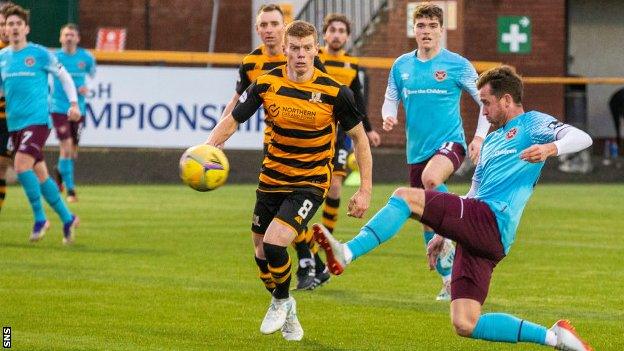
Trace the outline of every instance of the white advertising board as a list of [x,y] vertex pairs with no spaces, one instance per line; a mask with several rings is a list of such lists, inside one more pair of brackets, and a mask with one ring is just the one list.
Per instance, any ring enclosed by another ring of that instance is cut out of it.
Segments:
[[[90,92],[87,98],[86,120],[80,143],[82,146],[95,147],[179,148],[184,148],[204,142],[218,121],[222,111],[234,93],[237,76],[237,68],[203,68],[108,66],[100,65],[95,78],[89,84]],[[238,129],[226,144],[226,149],[262,149],[262,143],[264,124],[264,116],[261,109]],[[52,145],[58,144],[53,132],[47,144]]]

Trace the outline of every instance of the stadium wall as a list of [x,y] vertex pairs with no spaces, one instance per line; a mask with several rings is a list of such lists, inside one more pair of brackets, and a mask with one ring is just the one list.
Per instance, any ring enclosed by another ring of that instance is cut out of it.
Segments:
[[[178,172],[179,157],[184,153],[182,149],[133,149],[118,148],[102,149],[82,148],[76,166],[76,184],[148,184],[161,183],[180,184]],[[557,170],[558,163],[556,159],[552,159],[547,162],[540,178],[540,182],[601,183],[608,182],[621,183],[624,178],[624,167],[608,167],[601,164],[600,158],[594,158],[594,172],[587,174],[576,174],[564,173]],[[383,149],[373,149],[373,179],[375,184],[392,182],[407,184],[408,171],[405,162],[405,154],[401,148],[387,148]],[[262,158],[262,152],[249,150],[225,150],[231,169],[228,183],[249,183],[256,184]],[[54,147],[46,147],[45,156],[49,168],[56,164],[58,156],[58,149]],[[469,169],[452,176],[451,183],[464,182],[469,183],[473,172]]]
[[[213,5],[214,1],[196,0],[152,0],[148,2],[133,0],[111,0],[104,2],[97,0],[80,0],[79,16],[82,33],[82,45],[91,48],[95,47],[98,27],[127,27],[126,49],[137,50],[208,51]],[[249,53],[251,46],[251,1],[221,1],[215,46],[215,52]]]

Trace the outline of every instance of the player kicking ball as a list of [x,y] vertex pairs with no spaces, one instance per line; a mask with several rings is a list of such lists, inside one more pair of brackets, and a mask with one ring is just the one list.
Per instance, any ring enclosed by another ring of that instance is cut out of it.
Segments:
[[341,274],[347,265],[394,236],[409,218],[413,217],[438,232],[428,245],[429,266],[433,268],[444,243],[444,237],[457,242],[451,281],[451,318],[457,334],[469,338],[508,343],[526,342],[555,347],[559,350],[586,351],[593,349],[577,335],[569,322],[562,320],[556,322],[550,329],[505,313],[480,313],[487,295],[493,269],[508,253],[514,240],[521,215],[538,179],[545,161],[548,157],[577,152],[590,146],[592,141],[589,135],[546,114],[535,111],[525,112],[522,105],[523,88],[521,79],[510,67],[502,66],[483,73],[477,81],[483,112],[495,130],[488,135],[484,141],[469,193],[464,197],[432,190],[413,188],[397,188],[384,207],[360,230],[359,234],[345,244],[339,242],[320,224],[313,225],[315,238],[326,252],[328,266],[333,274]]

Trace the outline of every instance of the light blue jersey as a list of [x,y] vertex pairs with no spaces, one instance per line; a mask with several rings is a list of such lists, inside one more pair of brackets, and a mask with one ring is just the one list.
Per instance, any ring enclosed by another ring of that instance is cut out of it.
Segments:
[[536,111],[530,111],[516,117],[497,130],[490,133],[484,141],[481,151],[481,155],[472,180],[478,184],[477,192],[474,197],[487,203],[495,215],[501,236],[501,240],[506,254],[514,241],[517,228],[524,208],[531,195],[540,175],[544,162],[532,163],[520,159],[521,152],[535,144],[544,144],[556,141],[556,134],[569,126],[558,121],[552,116]]
[[406,112],[406,151],[408,164],[415,164],[426,160],[447,142],[453,142],[461,144],[467,150],[460,112],[460,100],[462,90],[466,90],[475,100],[479,101],[476,83],[478,76],[474,68],[466,58],[445,49],[441,49],[440,53],[433,58],[424,62],[418,59],[415,51],[404,54],[395,61],[390,71],[386,93],[386,98],[395,101],[401,100]]
[[49,96],[48,73],[58,75],[61,68],[56,59],[45,47],[29,42],[22,50],[14,51],[10,46],[0,50],[0,78],[6,101],[7,122],[9,131],[17,131],[32,125],[47,125],[50,129],[51,125],[48,96]]
[[[70,74],[73,80],[77,90],[86,85],[86,76],[94,77],[96,69],[95,59],[90,52],[82,48],[78,48],[74,54],[69,54],[61,49],[55,50],[55,55],[58,60]],[[55,113],[66,114],[70,108],[70,104],[59,79],[55,77],[52,98],[51,112]],[[78,90],[78,104],[83,117],[86,112],[86,106],[85,97]]]

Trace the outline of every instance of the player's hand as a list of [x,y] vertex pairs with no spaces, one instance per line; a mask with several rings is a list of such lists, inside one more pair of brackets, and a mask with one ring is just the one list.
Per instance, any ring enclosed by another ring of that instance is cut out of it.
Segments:
[[206,141],[203,143],[205,144],[217,147],[217,148],[222,149],[224,148],[224,143],[218,144],[216,144],[212,137],[212,135],[210,135]]
[[436,267],[437,259],[443,248],[444,244],[444,238],[441,236],[436,234],[429,242],[427,248],[428,263],[430,270],[434,270]]
[[358,218],[362,218],[368,208],[370,204],[371,195],[370,191],[366,191],[360,188],[351,198],[348,205],[348,210],[347,215],[353,217]]
[[376,131],[372,130],[366,133],[370,143],[373,147],[376,147],[380,145],[381,144],[381,140],[380,136]]
[[548,157],[557,155],[558,151],[556,146],[553,142],[548,144],[537,144],[533,145],[526,149],[521,153],[520,158],[525,161],[532,163],[536,163],[545,161]]
[[398,122],[397,118],[395,117],[386,117],[383,121],[383,127],[384,131],[391,131],[393,128]]
[[77,103],[73,102],[70,107],[67,113],[69,122],[70,121],[79,121],[81,116],[80,111],[78,107]]
[[85,96],[89,93],[89,89],[85,86],[82,86],[78,88],[78,93],[84,96]]
[[472,162],[476,165],[479,159],[481,147],[483,142],[483,138],[478,136],[475,136],[472,141],[469,145],[468,149],[469,153],[469,156]]

